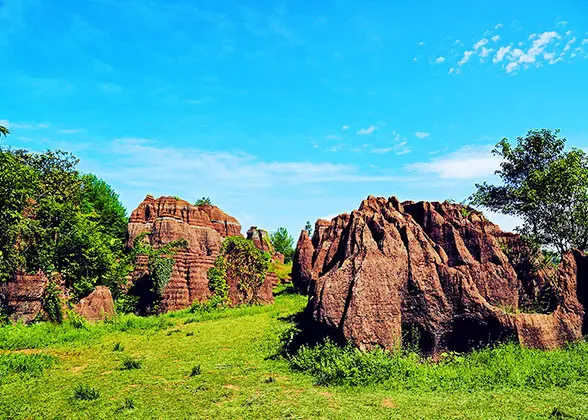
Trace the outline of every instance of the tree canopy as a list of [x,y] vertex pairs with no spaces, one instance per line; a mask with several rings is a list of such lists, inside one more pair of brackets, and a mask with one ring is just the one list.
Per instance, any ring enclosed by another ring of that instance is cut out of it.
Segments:
[[517,137],[515,146],[504,137],[496,146],[492,153],[504,159],[497,173],[503,185],[476,184],[477,190],[471,197],[473,204],[480,205],[494,211],[519,217],[523,220],[523,225],[519,228],[520,232],[543,247],[555,248],[560,254],[574,247],[583,251],[588,250],[588,157],[582,150],[574,148],[565,151],[566,138],[559,138],[559,130],[542,129],[529,131],[525,137]]
[[270,233],[270,240],[273,246],[275,251],[283,254],[285,258],[285,262],[289,262],[292,260],[294,253],[294,247],[293,249],[294,240],[289,234],[286,228],[280,227],[274,232]]

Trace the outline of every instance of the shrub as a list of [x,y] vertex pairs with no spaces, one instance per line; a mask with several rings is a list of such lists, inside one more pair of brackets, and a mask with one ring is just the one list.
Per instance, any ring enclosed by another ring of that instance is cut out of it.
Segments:
[[120,370],[130,370],[141,369],[142,367],[142,362],[140,359],[136,359],[129,356],[126,356],[122,361],[120,366]]
[[90,401],[95,400],[99,398],[100,394],[99,390],[84,384],[78,384],[74,389],[74,393],[73,398],[79,400]]
[[195,206],[212,205],[211,199],[208,197],[202,197],[195,202]]
[[52,281],[50,281],[44,293],[42,304],[43,304],[43,309],[47,315],[50,321],[60,323],[63,321],[62,304],[60,296],[61,292],[56,283]]
[[113,346],[112,351],[115,352],[121,352],[125,349],[124,348],[121,343],[122,342],[116,342]]

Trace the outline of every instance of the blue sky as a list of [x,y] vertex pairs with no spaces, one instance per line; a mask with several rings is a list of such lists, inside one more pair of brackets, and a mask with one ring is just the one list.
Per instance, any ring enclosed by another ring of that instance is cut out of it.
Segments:
[[[178,195],[192,202],[203,195],[240,220],[245,229],[254,224],[271,230],[285,225],[295,237],[305,221],[353,210],[369,194],[416,200],[465,199],[480,180],[490,180],[498,163],[489,150],[502,137],[514,138],[533,128],[560,128],[571,146],[588,147],[588,4],[584,1],[361,1],[309,1],[77,0],[0,0],[0,118],[13,132],[2,144],[39,151],[52,147],[71,151],[81,159],[80,169],[98,174],[116,189],[129,212],[147,195]],[[496,217],[507,229],[513,221]]]

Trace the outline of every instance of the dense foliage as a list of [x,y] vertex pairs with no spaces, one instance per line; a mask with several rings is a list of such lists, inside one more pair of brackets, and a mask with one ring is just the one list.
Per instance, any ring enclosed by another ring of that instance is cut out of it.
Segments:
[[213,292],[212,303],[217,306],[229,303],[228,297],[229,285],[234,284],[240,296],[242,303],[249,304],[259,303],[259,292],[265,280],[270,263],[268,255],[262,252],[250,241],[240,236],[226,237],[223,242],[220,254],[217,258],[214,267],[208,270],[209,287]]
[[76,169],[78,161],[73,155],[58,150],[41,153],[34,153],[23,150],[0,149],[0,281],[5,280],[16,272],[36,272],[40,269],[48,275],[59,273],[65,286],[71,290],[74,299],[89,294],[97,284],[111,285],[120,281],[124,270],[124,240],[126,221],[125,211],[117,196],[107,184],[92,175],[81,175]]
[[540,245],[555,249],[560,253],[574,247],[584,251],[588,250],[588,157],[584,151],[577,149],[565,150],[566,139],[558,137],[559,131],[543,130],[530,130],[525,137],[517,137],[517,145],[513,145],[505,138],[498,143],[492,153],[504,159],[497,173],[504,185],[477,184],[477,190],[472,197],[473,203],[501,213],[520,217],[524,221],[520,231]]
[[271,243],[275,251],[280,253],[284,255],[286,263],[291,262],[294,254],[294,247],[293,249],[294,240],[289,234],[286,228],[280,226],[276,231],[271,233],[270,238]]

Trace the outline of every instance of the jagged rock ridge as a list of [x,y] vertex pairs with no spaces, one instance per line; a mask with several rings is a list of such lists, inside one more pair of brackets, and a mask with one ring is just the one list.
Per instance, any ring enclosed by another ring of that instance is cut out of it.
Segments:
[[400,203],[394,196],[388,199],[369,196],[352,214],[343,214],[330,221],[317,221],[312,241],[304,230],[298,242],[293,269],[293,282],[298,289],[309,294],[308,312],[314,324],[311,328],[355,344],[363,350],[379,346],[392,350],[401,345],[403,341],[415,341],[424,352],[434,354],[448,349],[461,350],[504,339],[514,339],[530,347],[553,348],[582,337],[582,327],[585,279],[581,273],[586,265],[585,257],[577,252],[566,254],[558,268],[529,270],[529,261],[525,261],[525,247],[517,235],[503,232],[480,213],[466,207],[448,203],[408,202]]

